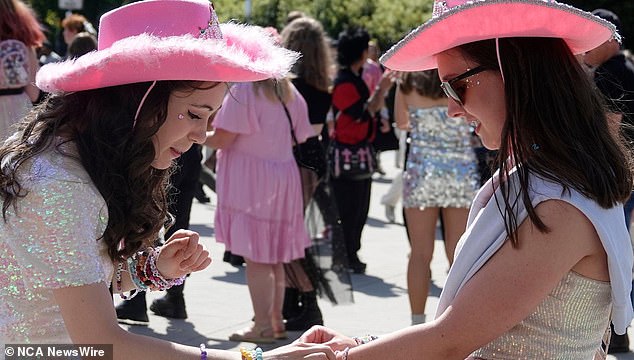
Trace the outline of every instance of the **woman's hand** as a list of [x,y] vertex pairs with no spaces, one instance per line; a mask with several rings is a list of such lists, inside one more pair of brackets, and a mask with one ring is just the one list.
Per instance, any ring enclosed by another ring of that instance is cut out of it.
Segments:
[[195,232],[187,230],[177,230],[170,238],[165,245],[160,248],[160,252],[157,261],[157,268],[163,277],[170,279],[178,278],[186,275],[190,273],[203,270],[212,262],[208,252],[203,245],[199,243],[199,234]]
[[333,350],[327,346],[322,344],[317,344],[297,343],[297,342],[265,352],[263,358],[266,360],[297,360],[301,359],[322,360],[337,360],[336,356]]
[[327,346],[334,351],[342,351],[347,348],[352,348],[358,345],[354,339],[341,334],[333,330],[323,326],[314,326],[300,336],[296,343],[322,344]]

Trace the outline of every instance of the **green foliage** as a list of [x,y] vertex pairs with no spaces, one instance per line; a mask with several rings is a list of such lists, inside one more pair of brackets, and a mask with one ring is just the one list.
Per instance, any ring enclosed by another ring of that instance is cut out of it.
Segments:
[[[283,28],[286,22],[286,16],[290,11],[298,10],[321,21],[326,31],[331,37],[336,38],[341,31],[352,26],[361,26],[367,29],[373,38],[377,39],[381,47],[385,49],[400,39],[412,29],[420,24],[430,17],[433,0],[269,0],[252,0],[252,7],[251,16],[248,22],[254,24],[262,26],[273,26],[279,29]],[[244,1],[226,0],[215,0],[215,4],[221,20],[235,19],[239,21],[246,21]]]
[[[367,29],[373,38],[377,39],[380,46],[384,50],[400,39],[412,29],[430,18],[433,0],[251,0],[251,15],[248,20],[245,15],[245,0],[214,0],[221,22],[232,20],[266,26],[273,26],[281,30],[285,24],[287,14],[293,10],[298,10],[321,21],[327,33],[334,38],[344,29],[351,26],[361,26]],[[589,11],[600,7],[610,9],[619,15],[621,19],[625,46],[631,48],[634,44],[630,38],[634,38],[634,1],[612,0],[561,0],[582,9]],[[28,0],[54,35],[59,26],[59,19],[63,18],[65,11],[57,9],[58,0]],[[84,0],[84,8],[79,12],[85,15],[93,24],[98,25],[98,19],[105,12],[123,4],[132,2],[136,0]]]

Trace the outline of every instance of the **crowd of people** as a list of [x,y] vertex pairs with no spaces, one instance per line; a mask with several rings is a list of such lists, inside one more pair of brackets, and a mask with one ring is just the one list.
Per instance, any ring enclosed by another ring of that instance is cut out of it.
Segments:
[[[0,0],[0,197],[3,206],[0,227],[0,338],[3,343],[111,343],[116,347],[115,358],[260,359],[466,359],[605,358],[605,353],[630,351],[626,330],[633,318],[631,215],[633,209],[634,67],[631,54],[621,45],[619,16],[604,8],[588,13],[565,4],[532,0],[434,2],[434,15],[379,58],[379,49],[369,30],[350,26],[331,40],[318,20],[299,11],[290,12],[284,28],[219,23],[214,7],[201,0],[151,0],[125,5],[102,15],[98,30],[81,14],[70,14],[61,21],[64,54],[57,53],[33,10],[23,0]],[[339,281],[350,282],[350,273],[364,274],[369,265],[359,257],[375,177],[384,175],[377,151],[398,150],[404,155],[385,208],[388,222],[395,222],[395,199],[402,198],[404,227],[411,249],[406,267],[412,326],[382,336],[349,337],[326,327],[318,302],[319,294],[335,303],[348,295],[334,292],[323,272],[336,271]],[[296,342],[268,351],[241,349],[241,353],[181,345],[128,333],[115,324],[149,325],[145,291],[166,291],[148,307],[160,317],[187,319],[184,291],[187,276],[210,266],[209,252],[189,226],[193,198],[206,200],[203,183],[216,193],[215,240],[226,248],[226,260],[244,268],[253,314],[250,325],[230,335],[228,340],[261,344],[288,339],[288,330],[305,331]],[[434,319],[425,317],[436,232],[439,225],[450,269]],[[319,247],[326,240],[331,261],[321,265]],[[112,293],[127,299],[114,308]],[[204,155],[213,150],[212,170]],[[408,141],[398,141],[399,130]]]

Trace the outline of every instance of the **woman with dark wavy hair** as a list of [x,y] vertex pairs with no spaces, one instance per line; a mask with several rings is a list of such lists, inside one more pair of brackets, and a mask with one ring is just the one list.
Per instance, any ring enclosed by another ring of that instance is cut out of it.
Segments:
[[552,1],[526,0],[439,1],[435,5],[434,18],[415,30],[381,59],[388,68],[411,71],[437,68],[443,89],[449,98],[448,114],[470,121],[485,147],[499,150],[496,166],[500,169],[479,191],[473,200],[466,229],[458,244],[453,264],[442,292],[434,320],[389,334],[367,345],[356,346],[370,339],[355,340],[322,328],[316,328],[302,339],[311,342],[326,342],[342,352],[337,359],[605,359],[611,321],[616,333],[623,334],[634,316],[629,296],[632,277],[632,248],[624,220],[622,203],[630,196],[632,185],[631,163],[621,135],[610,129],[603,102],[575,56],[619,36],[612,24],[579,9]]
[[[0,224],[0,341],[4,343],[113,344],[112,359],[238,359],[241,355],[235,352],[185,346],[131,334],[118,326],[108,286],[121,295],[130,290],[163,290],[181,284],[186,274],[202,270],[210,264],[209,252],[199,243],[199,235],[193,231],[177,230],[162,247],[151,247],[170,218],[166,193],[172,163],[193,145],[204,143],[211,117],[221,106],[229,81],[250,81],[285,75],[296,57],[294,53],[278,47],[260,29],[232,24],[220,26],[212,6],[206,2],[182,0],[158,0],[129,4],[102,16],[99,49],[75,60],[43,66],[36,79],[37,85],[53,95],[20,123],[18,130],[0,148],[0,194],[3,218]],[[292,346],[266,353],[267,359],[301,359],[308,350]],[[322,347],[322,358],[334,358],[332,350]],[[261,350],[245,351],[251,358],[262,357]]]

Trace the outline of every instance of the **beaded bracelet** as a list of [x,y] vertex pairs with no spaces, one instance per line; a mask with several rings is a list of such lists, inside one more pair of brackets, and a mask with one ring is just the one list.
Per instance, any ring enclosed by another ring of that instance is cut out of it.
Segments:
[[353,340],[356,342],[357,346],[360,345],[366,344],[377,339],[378,339],[378,337],[373,335],[364,335],[366,336],[358,337],[353,337]]
[[[170,279],[165,279],[158,270],[156,263],[159,254],[158,250],[151,247],[138,252],[126,260],[128,272],[136,289],[142,291],[148,289],[154,291],[166,290],[174,286],[183,284],[185,277]],[[118,291],[123,299],[131,299],[136,293],[129,297],[122,294],[122,288],[121,284],[122,278],[122,272],[127,272],[124,268],[124,263],[118,261],[116,275],[116,287]]]
[[245,349],[247,348],[242,347],[240,348],[241,358],[243,360],[263,360],[263,350],[259,347],[254,348],[256,349],[250,350]]
[[348,360],[348,356],[350,349],[351,348],[347,347],[343,350],[342,355],[343,353],[341,360]]
[[204,343],[201,343],[199,347],[200,347],[201,356],[201,360],[207,360],[207,355],[206,347]]

